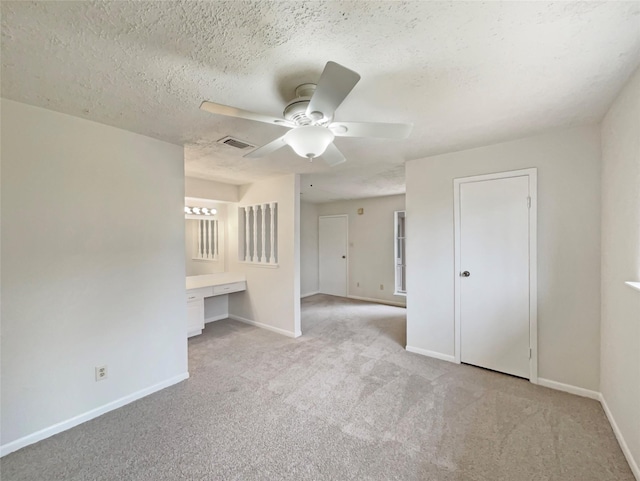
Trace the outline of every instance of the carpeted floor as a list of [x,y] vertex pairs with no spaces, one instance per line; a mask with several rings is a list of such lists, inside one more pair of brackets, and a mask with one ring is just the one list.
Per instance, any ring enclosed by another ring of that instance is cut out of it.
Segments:
[[202,335],[190,341],[190,379],[1,459],[2,481],[35,480],[266,480],[501,480],[510,481],[529,480],[632,481],[632,475],[598,402],[536,386],[526,381],[464,365],[456,365],[405,352],[405,310],[318,294],[303,301],[303,337],[295,340],[230,320],[209,324]]

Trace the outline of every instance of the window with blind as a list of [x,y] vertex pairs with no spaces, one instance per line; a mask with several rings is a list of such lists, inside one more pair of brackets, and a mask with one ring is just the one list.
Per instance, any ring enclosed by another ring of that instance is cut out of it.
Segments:
[[395,295],[406,295],[406,219],[406,215],[405,211],[396,211],[394,214],[394,235],[395,239],[394,246],[395,272]]

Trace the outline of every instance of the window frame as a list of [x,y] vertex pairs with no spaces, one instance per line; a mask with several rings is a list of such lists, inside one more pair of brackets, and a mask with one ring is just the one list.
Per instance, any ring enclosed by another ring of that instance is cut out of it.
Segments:
[[[397,211],[394,211],[394,295],[406,297],[407,293],[406,286],[406,222],[406,210],[401,210]],[[403,236],[400,236],[399,227],[399,219],[403,218]],[[399,267],[401,267],[400,271],[404,273],[404,286],[402,280],[402,276],[399,272]],[[399,243],[402,242],[401,252],[399,253]]]

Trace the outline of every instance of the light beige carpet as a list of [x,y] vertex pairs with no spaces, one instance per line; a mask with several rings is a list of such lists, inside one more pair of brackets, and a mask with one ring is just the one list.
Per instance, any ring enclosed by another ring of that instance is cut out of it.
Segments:
[[464,365],[460,366],[405,352],[405,313],[403,309],[320,295],[303,300],[303,337],[295,340],[226,319],[207,326],[203,335],[189,341],[191,379],[1,459],[2,481],[27,480],[341,480],[501,480],[510,481],[531,480],[630,481],[634,479],[598,402],[539,387],[522,380]]

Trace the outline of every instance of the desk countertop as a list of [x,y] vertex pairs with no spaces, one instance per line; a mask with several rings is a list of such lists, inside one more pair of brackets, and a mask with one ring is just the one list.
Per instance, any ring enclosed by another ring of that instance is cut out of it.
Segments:
[[192,276],[186,277],[186,289],[189,290],[203,287],[216,286],[232,283],[245,281],[246,279],[244,274],[225,272],[224,273],[220,273],[205,275]]

